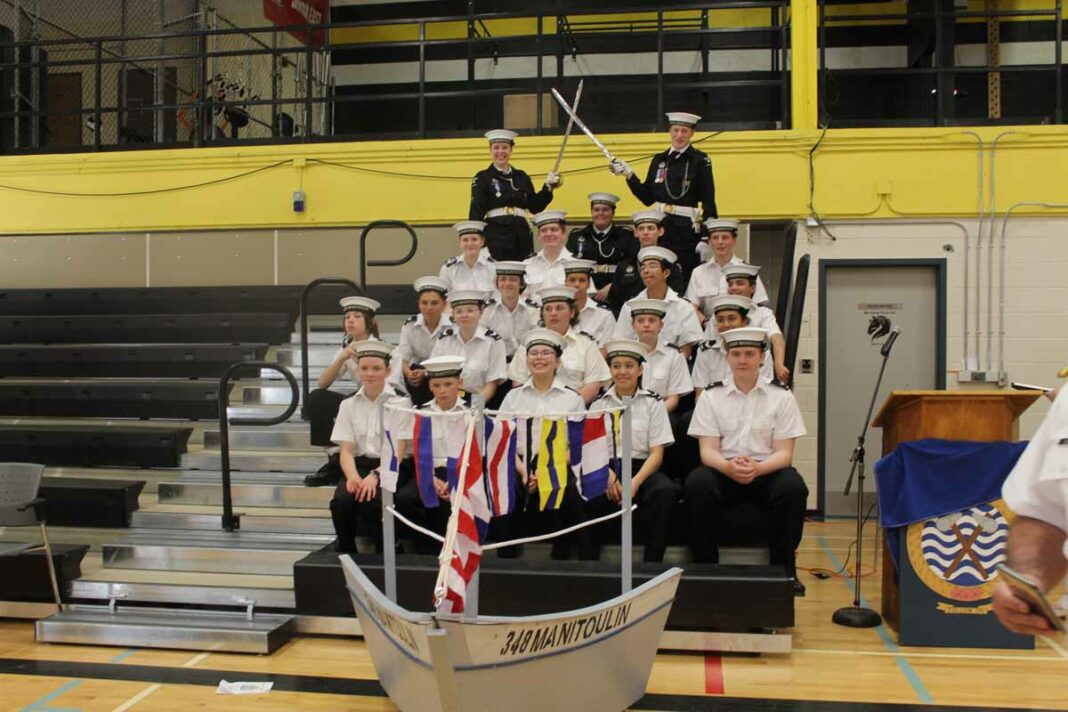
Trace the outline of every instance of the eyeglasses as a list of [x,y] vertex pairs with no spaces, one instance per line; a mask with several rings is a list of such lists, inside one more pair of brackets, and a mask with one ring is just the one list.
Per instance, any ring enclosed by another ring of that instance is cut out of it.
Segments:
[[539,358],[537,359],[551,358],[556,356],[556,352],[552,350],[539,349],[535,350],[529,350],[527,353],[528,357]]

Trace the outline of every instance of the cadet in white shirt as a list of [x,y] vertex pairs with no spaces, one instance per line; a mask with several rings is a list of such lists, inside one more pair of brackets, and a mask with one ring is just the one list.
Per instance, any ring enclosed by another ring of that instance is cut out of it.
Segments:
[[[1003,486],[1002,493],[1006,503],[1017,516],[1010,527],[1006,565],[1019,573],[1032,578],[1041,591],[1048,593],[1055,589],[1068,572],[1068,416],[1068,389],[1061,388],[1042,423],[1029,442]],[[996,583],[993,598],[994,611],[1003,625],[1014,632],[1029,635],[1050,635],[1055,633],[1044,618],[1034,613],[1028,603],[1015,595],[1000,576]]]
[[802,478],[791,465],[796,439],[806,433],[800,412],[792,393],[782,386],[765,382],[760,378],[759,371],[767,341],[764,330],[747,327],[722,333],[732,374],[728,381],[712,384],[699,399],[687,433],[699,439],[701,465],[687,476],[683,490],[690,527],[690,543],[695,562],[718,562],[724,510],[742,502],[752,502],[768,511],[770,563],[784,566],[787,575],[794,578],[795,594],[803,595],[804,587],[796,577],[795,551],[801,539],[808,491]]
[[[436,507],[426,507],[418,494],[418,480],[416,480],[416,492],[423,526],[443,535],[451,511],[447,469],[448,446],[447,438],[456,431],[449,427],[449,420],[455,416],[438,416],[433,418],[431,431],[432,441],[433,486],[438,499]],[[431,357],[423,362],[429,387],[433,395],[432,399],[416,409],[429,413],[456,413],[455,419],[460,419],[469,410],[460,396],[462,383],[461,375],[464,367],[464,357],[450,355]],[[417,554],[436,554],[441,549],[439,542],[414,532]],[[413,440],[414,428],[401,436],[405,438],[405,449],[416,456]]]
[[[718,218],[709,218],[704,224],[709,233],[708,241],[699,243],[698,248],[703,263],[694,270],[685,294],[686,298],[697,305],[705,318],[712,318],[710,299],[727,293],[727,282],[721,269],[732,264],[741,264],[745,262],[734,255],[739,225],[738,221]],[[768,296],[764,286],[758,277],[754,298],[757,303],[768,302]]]
[[768,332],[770,347],[772,375],[782,383],[789,385],[790,371],[785,365],[785,340],[776,320],[774,313],[770,308],[759,305],[755,299],[758,283],[760,266],[739,263],[726,266],[722,271],[727,281],[728,294],[735,296],[742,296],[752,300],[754,305],[748,314],[749,325],[758,328],[763,328]]
[[607,305],[593,301],[590,297],[593,271],[596,264],[593,260],[571,259],[564,261],[565,285],[575,290],[575,298],[578,315],[577,327],[581,331],[590,335],[599,347],[603,347],[606,341],[610,339],[616,323],[611,310]]
[[[710,338],[699,345],[693,366],[692,379],[699,399],[702,392],[714,382],[727,380],[730,375],[730,368],[727,362],[725,349],[719,334],[726,331],[752,325],[748,317],[750,311],[755,306],[750,299],[741,296],[723,295],[712,300],[713,316],[708,325],[710,331],[705,329]],[[774,380],[772,361],[770,350],[766,350],[760,371],[761,379],[768,381]]]
[[507,366],[504,342],[496,333],[479,325],[486,293],[472,290],[452,290],[448,296],[454,324],[440,333],[431,352],[431,357],[451,355],[464,357],[463,386],[466,391],[480,394],[484,402],[488,402],[493,398],[499,383],[507,377]]
[[[565,345],[557,378],[580,393],[585,402],[592,402],[599,392],[602,385],[611,379],[609,370],[598,346],[589,335],[576,330],[574,326],[577,320],[577,310],[574,299],[575,290],[568,287],[554,287],[538,291],[538,297],[541,302],[542,325],[564,338]],[[514,358],[508,369],[508,375],[516,385],[522,384],[529,377],[525,359]]]
[[[344,476],[338,483],[329,507],[337,537],[336,551],[356,553],[356,535],[361,534],[373,536],[381,552],[381,510],[378,469],[382,454],[383,418],[389,428],[403,433],[411,430],[410,414],[380,409],[382,403],[411,408],[411,400],[387,384],[391,346],[381,341],[363,341],[358,344],[356,351],[362,385],[359,391],[342,402],[330,437],[340,448],[340,466]],[[409,509],[416,494],[410,468],[407,464],[401,466],[397,486],[397,507]],[[403,444],[398,440],[397,459],[403,462],[406,452]]]
[[339,407],[345,394],[329,389],[335,382],[346,375],[359,386],[360,378],[356,356],[357,345],[365,340],[378,340],[378,328],[374,316],[380,305],[377,301],[363,296],[352,296],[339,300],[344,314],[343,321],[345,333],[340,347],[329,364],[318,377],[317,388],[309,393],[303,411],[310,423],[310,444],[324,447],[329,460],[315,473],[307,476],[304,481],[307,486],[333,486],[343,478],[338,457],[339,449],[331,443],[330,436]]
[[[635,299],[660,299],[668,303],[668,309],[661,338],[667,343],[677,346],[688,361],[693,345],[702,340],[703,333],[693,305],[668,286],[667,282],[676,259],[675,253],[660,247],[647,247],[640,251],[638,257],[642,279],[646,287]],[[614,334],[614,338],[635,339],[637,335],[633,328],[628,301],[621,309]]]
[[430,393],[426,381],[426,375],[420,364],[429,357],[435,340],[442,330],[452,323],[450,318],[445,314],[447,286],[443,279],[428,276],[417,279],[413,285],[417,294],[419,314],[409,317],[401,327],[400,342],[391,364],[395,376],[399,373],[414,403],[421,404],[430,399]]
[[525,333],[536,325],[540,317],[538,307],[531,301],[525,300],[521,295],[526,288],[525,277],[526,266],[522,262],[508,261],[499,261],[494,264],[496,271],[496,286],[500,298],[490,300],[484,309],[480,323],[500,336],[504,342],[507,360],[511,361]]
[[[605,344],[613,383],[606,393],[591,405],[590,413],[626,405],[630,407],[632,428],[631,450],[632,466],[632,491],[645,538],[643,560],[647,562],[661,562],[667,545],[671,509],[678,502],[681,489],[662,469],[665,448],[675,442],[663,400],[653,391],[639,386],[645,360],[646,347],[639,342],[627,340],[612,340]],[[610,469],[608,489],[605,495],[589,501],[586,509],[589,517],[594,518],[618,507],[622,501],[622,485],[619,473]]]
[[485,241],[483,233],[487,223],[472,220],[458,223],[453,226],[459,237],[461,253],[445,262],[440,271],[439,276],[445,283],[448,291],[460,289],[477,290],[491,292],[495,291],[495,271],[493,267],[493,258],[483,251]]
[[692,392],[693,387],[685,360],[678,348],[665,342],[661,337],[663,322],[668,310],[667,301],[652,299],[634,299],[630,304],[632,328],[645,348],[642,378],[642,387],[656,393],[663,399],[668,412],[673,413],[677,411],[681,398]]
[[533,296],[542,288],[554,286],[563,286],[565,282],[563,262],[573,257],[572,253],[565,247],[566,213],[562,211],[544,211],[534,215],[534,223],[543,246],[540,251],[524,260],[526,267],[527,297]]
[[[539,327],[528,332],[524,342],[526,357],[524,370],[528,375],[522,384],[511,389],[500,406],[500,413],[518,417],[517,458],[517,474],[529,495],[523,517],[525,529],[556,531],[579,523],[583,518],[581,498],[577,491],[572,470],[568,467],[567,482],[558,509],[539,511],[539,497],[548,493],[538,493],[538,484],[534,474],[536,463],[536,453],[530,453],[530,468],[528,468],[527,440],[534,448],[541,427],[538,415],[559,416],[566,413],[575,413],[577,417],[585,417],[586,404],[577,391],[567,385],[556,375],[565,349],[565,338],[553,330]],[[553,559],[569,558],[572,544],[578,544],[580,559],[591,559],[595,554],[588,530],[581,530],[573,534],[554,539],[551,554]],[[518,356],[512,364],[521,360]]]

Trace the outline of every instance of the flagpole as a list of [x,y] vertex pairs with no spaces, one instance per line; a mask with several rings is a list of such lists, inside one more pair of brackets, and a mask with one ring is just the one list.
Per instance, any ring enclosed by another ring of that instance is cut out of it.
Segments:
[[[473,422],[477,424],[474,431],[474,436],[477,440],[479,445],[479,452],[484,455],[486,451],[486,440],[484,411],[485,403],[480,394],[476,393],[472,397],[472,404]],[[472,619],[478,618],[479,598],[480,566],[474,570],[471,580],[467,585],[463,618]],[[483,486],[485,486],[488,480],[486,476],[485,467],[483,467]],[[492,504],[490,510],[492,516]]]
[[[392,602],[397,603],[396,547],[395,538],[395,522],[389,510],[393,505],[393,492],[381,486],[381,476],[379,482],[381,497],[383,534],[384,593]],[[380,429],[380,438],[379,449],[380,457],[386,457],[390,456],[385,446],[386,442],[385,404],[384,400],[377,405]]]
[[445,600],[447,590],[446,581],[453,554],[453,549],[457,532],[460,503],[463,493],[466,480],[471,442],[474,435],[474,426],[476,419],[474,413],[469,413],[467,429],[463,447],[461,451],[461,460],[457,486],[453,493],[450,501],[451,511],[446,530],[445,540],[438,558],[440,566],[434,589],[434,609],[439,609]]
[[622,593],[626,594],[632,590],[632,516],[631,512],[632,502],[632,460],[630,455],[632,440],[632,414],[631,407],[626,407],[621,414],[621,456],[622,506],[623,510],[621,540],[621,563]]

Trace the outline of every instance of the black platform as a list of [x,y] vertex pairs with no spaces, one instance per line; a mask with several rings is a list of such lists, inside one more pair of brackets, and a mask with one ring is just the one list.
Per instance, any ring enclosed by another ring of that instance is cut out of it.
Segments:
[[[41,602],[53,602],[54,598],[43,549],[30,552],[21,552],[13,554],[0,555],[0,601]],[[52,544],[52,550],[61,598],[66,599],[70,590],[71,582],[81,576],[80,563],[89,549],[89,545]]]
[[263,360],[268,344],[201,344],[60,345],[0,345],[0,377],[126,377],[219,378],[230,365],[242,361]]
[[[687,565],[666,627],[681,630],[752,631],[793,627],[794,623],[794,597],[792,584],[780,566]],[[544,614],[590,606],[620,594],[619,565],[605,562],[531,561],[485,558],[479,570],[479,614],[512,616]],[[354,616],[353,606],[347,594],[338,554],[329,546],[294,563],[296,610],[299,615]],[[398,604],[413,611],[427,611],[438,570],[436,557],[398,556]],[[383,588],[382,556],[357,554],[355,560],[376,585]],[[639,585],[667,569],[666,564],[634,564],[634,585]]]
[[190,312],[179,314],[135,314],[54,316],[40,315],[0,315],[0,343],[17,344],[44,344],[157,343],[168,344],[191,343],[288,343],[294,328],[294,317],[287,312],[211,313]]
[[43,477],[38,494],[44,499],[43,515],[48,525],[115,528],[124,528],[129,526],[133,512],[138,509],[138,497],[144,486],[145,481],[62,477]]
[[34,424],[30,425],[0,425],[0,448],[5,460],[67,466],[126,466],[150,468],[155,467],[178,467],[193,429],[187,428],[148,426],[73,426]]
[[0,380],[0,416],[80,417],[204,419],[218,419],[217,383],[181,380],[157,382],[115,381],[43,383],[10,383]]

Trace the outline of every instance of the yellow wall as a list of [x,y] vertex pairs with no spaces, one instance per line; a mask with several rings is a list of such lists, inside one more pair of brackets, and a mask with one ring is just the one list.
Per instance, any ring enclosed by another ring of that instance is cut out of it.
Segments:
[[[490,163],[483,140],[451,139],[105,153],[0,158],[0,234],[66,233],[352,226],[383,218],[403,219],[418,225],[447,223],[467,218],[470,176]],[[816,212],[825,217],[892,217],[906,215],[968,216],[977,213],[977,142],[956,128],[829,130],[814,157]],[[819,131],[699,133],[700,147],[713,157],[721,215],[745,218],[800,218],[809,214],[809,151],[820,136]],[[1063,176],[1068,172],[1068,128],[1028,125],[1001,139],[997,149],[997,210],[1021,201],[1068,202]],[[586,193],[607,189],[625,196],[619,211],[623,216],[639,208],[621,179],[608,174],[603,157],[580,135],[570,142],[563,166],[566,181],[552,207],[587,215]],[[536,176],[548,170],[558,148],[558,137],[521,138],[513,162]],[[608,146],[643,171],[648,156],[665,147],[665,136],[605,135]],[[293,213],[290,194],[302,185],[308,197],[304,214]],[[1003,127],[976,129],[988,146]],[[314,162],[324,160],[354,166],[356,170]],[[42,194],[29,191],[87,194],[75,196]],[[224,179],[263,168],[260,172],[231,180]],[[119,195],[153,190],[165,191],[146,195]]]

